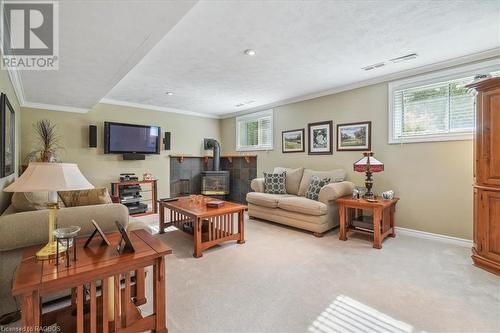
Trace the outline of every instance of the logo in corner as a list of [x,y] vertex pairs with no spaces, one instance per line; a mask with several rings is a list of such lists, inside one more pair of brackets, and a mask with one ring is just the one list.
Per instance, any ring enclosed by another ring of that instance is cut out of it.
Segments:
[[1,5],[1,44],[3,56],[0,64],[2,69],[31,70],[58,70],[59,56],[59,46],[58,1],[18,1],[4,0]]

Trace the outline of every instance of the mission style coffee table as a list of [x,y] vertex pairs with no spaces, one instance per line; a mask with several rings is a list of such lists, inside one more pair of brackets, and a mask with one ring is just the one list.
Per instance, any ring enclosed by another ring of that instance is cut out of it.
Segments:
[[[54,265],[55,260],[47,261],[36,261],[35,254],[41,247],[37,246],[26,249],[16,275],[12,291],[13,295],[21,297],[22,327],[23,332],[41,332],[41,328],[56,324],[59,332],[95,333],[100,332],[140,332],[150,330],[154,332],[166,333],[166,281],[165,256],[172,253],[171,249],[146,231],[142,229],[128,232],[129,238],[136,252],[120,254],[116,248],[122,236],[118,232],[106,235],[111,244],[104,247],[96,236],[87,249],[83,247],[86,237],[76,241],[77,261],[71,261],[68,268],[64,264]],[[72,305],[46,313],[41,314],[41,297],[66,290],[72,290]],[[145,278],[144,269],[149,266],[153,266],[153,314],[143,317],[137,306],[148,302],[144,297],[144,286]],[[135,272],[135,278],[130,274]]]
[[[245,243],[244,236],[244,212],[247,206],[226,201],[221,207],[215,208],[208,208],[205,204],[213,199],[205,196],[190,196],[188,197],[181,197],[174,201],[159,201],[159,232],[164,233],[166,228],[172,225],[183,231],[193,234],[194,238],[194,251],[193,256],[196,258],[202,257],[202,251],[226,241],[236,240],[239,245]],[[235,228],[235,214],[238,214],[237,225]],[[169,217],[168,221],[165,219]]]

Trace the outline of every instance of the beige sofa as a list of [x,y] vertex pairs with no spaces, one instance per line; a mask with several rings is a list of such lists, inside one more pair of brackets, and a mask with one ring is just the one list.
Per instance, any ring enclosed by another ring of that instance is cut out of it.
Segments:
[[[21,260],[23,251],[26,247],[45,244],[47,240],[48,228],[48,210],[38,210],[19,212],[11,205],[0,217],[0,315],[16,311],[16,303],[11,294],[12,281],[17,267]],[[81,226],[80,236],[90,235],[94,229],[91,223],[91,219],[96,220],[105,232],[116,231],[115,220],[124,226],[128,225],[129,217],[127,208],[121,204],[104,204],[62,208],[58,211],[57,222],[59,227],[75,225]]]
[[[354,188],[354,183],[345,180],[346,174],[344,170],[340,169],[328,171],[316,171],[302,168],[292,169],[279,167],[274,169],[273,173],[279,173],[286,171],[286,194],[270,194],[264,193],[264,178],[259,178],[252,180],[251,187],[254,192],[249,192],[246,197],[248,204],[248,214],[250,218],[257,218],[287,225],[310,231],[319,238],[327,231],[339,225],[338,209],[335,200],[340,197],[351,194]],[[331,178],[331,182],[320,190],[318,201],[304,198],[313,175],[323,178],[327,177]]]

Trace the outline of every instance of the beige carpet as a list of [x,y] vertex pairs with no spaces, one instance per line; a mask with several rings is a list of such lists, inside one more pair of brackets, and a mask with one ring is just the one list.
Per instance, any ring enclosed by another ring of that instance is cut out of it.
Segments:
[[[346,242],[338,241],[337,229],[318,239],[308,233],[266,222],[251,220],[246,225],[246,244],[240,245],[233,242],[208,250],[201,259],[192,258],[192,237],[176,230],[156,236],[173,248],[174,253],[167,258],[167,305],[168,328],[171,333],[184,332],[400,332],[500,332],[500,279],[496,276],[474,267],[470,259],[470,249],[402,235],[385,241],[382,250],[374,250],[364,236],[353,236]],[[155,229],[157,217],[149,217],[150,228]],[[146,305],[144,312],[150,311]]]

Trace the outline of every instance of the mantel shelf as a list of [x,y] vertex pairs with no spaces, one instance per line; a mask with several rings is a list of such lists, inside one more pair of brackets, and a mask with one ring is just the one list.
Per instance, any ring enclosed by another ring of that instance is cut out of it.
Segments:
[[[179,164],[183,162],[185,158],[198,158],[203,159],[205,164],[207,164],[209,159],[214,157],[212,156],[200,156],[185,154],[187,155],[181,154],[173,154],[168,156],[171,158],[174,158],[178,160]],[[221,158],[227,158],[230,163],[232,163],[234,157],[235,158],[244,158],[247,163],[250,163],[250,159],[255,157],[256,159],[257,155],[238,155],[232,154],[230,155],[221,155]]]

